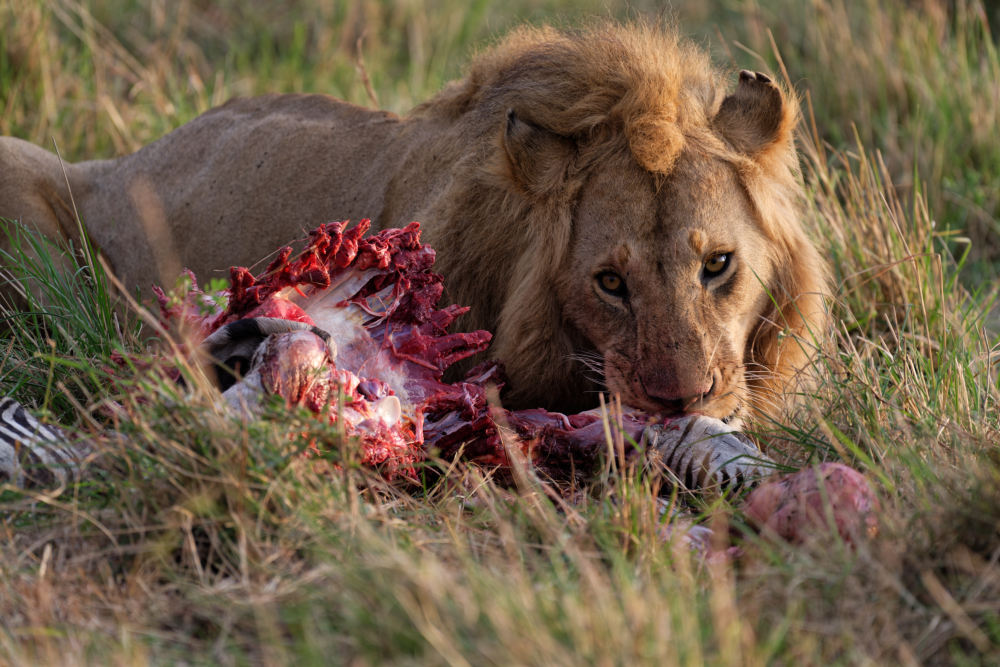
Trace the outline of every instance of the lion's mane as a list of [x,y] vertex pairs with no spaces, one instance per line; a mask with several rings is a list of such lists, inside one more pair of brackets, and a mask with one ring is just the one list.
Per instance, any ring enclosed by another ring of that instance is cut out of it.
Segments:
[[[756,148],[739,123],[720,128],[719,112],[726,93],[723,73],[713,68],[703,51],[680,40],[674,30],[654,26],[605,24],[569,33],[549,28],[521,28],[475,58],[464,77],[415,110],[413,116],[457,125],[467,138],[459,160],[465,160],[464,182],[453,184],[440,220],[481,220],[472,233],[466,225],[445,224],[432,235],[434,244],[450,249],[441,269],[448,276],[462,276],[452,291],[456,301],[472,304],[473,324],[498,332],[493,356],[503,359],[517,382],[515,397],[579,392],[579,374],[573,372],[571,354],[574,343],[564,329],[552,286],[565,261],[572,235],[572,200],[591,168],[609,156],[627,151],[648,171],[667,177],[685,151],[697,151],[731,163],[754,206],[767,239],[775,278],[766,288],[772,298],[746,348],[747,379],[758,410],[774,414],[778,397],[787,395],[814,353],[826,327],[827,269],[802,227],[802,189],[793,135],[800,114],[795,96],[782,90],[784,102],[772,142]],[[538,146],[536,179],[520,182],[504,155],[501,132],[503,115],[511,109],[529,122],[575,143],[576,157],[568,171],[546,164],[545,146]],[[482,288],[500,283],[505,289]]]

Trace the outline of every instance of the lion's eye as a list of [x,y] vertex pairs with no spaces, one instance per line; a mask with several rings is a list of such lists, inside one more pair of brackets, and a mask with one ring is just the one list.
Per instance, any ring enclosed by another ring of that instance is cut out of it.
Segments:
[[720,275],[728,267],[730,260],[730,253],[718,253],[707,258],[703,266],[705,276],[709,278]]
[[626,296],[627,291],[624,279],[616,273],[611,271],[604,271],[596,276],[598,284],[603,291],[615,297],[622,298]]

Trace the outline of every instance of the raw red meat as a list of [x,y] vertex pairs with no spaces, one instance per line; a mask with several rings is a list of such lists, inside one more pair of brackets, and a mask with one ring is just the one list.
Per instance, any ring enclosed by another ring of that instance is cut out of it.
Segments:
[[834,528],[849,543],[874,535],[877,530],[876,514],[879,506],[877,499],[864,476],[848,466],[837,463],[823,463],[814,468],[806,468],[796,473],[768,481],[753,490],[744,502],[743,509],[753,524],[765,533],[770,533],[792,542],[801,542]]
[[[290,248],[284,248],[262,274],[256,277],[244,268],[233,268],[225,308],[205,313],[206,296],[193,287],[183,300],[170,300],[159,291],[163,312],[168,320],[184,320],[199,339],[247,318],[276,318],[309,325],[329,334],[329,342],[307,329],[277,333],[264,337],[244,378],[225,391],[226,398],[237,408],[254,411],[266,394],[280,394],[289,404],[302,405],[331,421],[342,419],[347,433],[360,438],[363,462],[382,466],[389,476],[413,474],[413,464],[433,451],[448,458],[461,448],[466,459],[503,466],[509,462],[498,424],[507,425],[518,437],[510,439],[538,466],[554,470],[576,466],[585,471],[605,447],[604,427],[597,413],[568,416],[537,410],[512,412],[489,406],[487,391],[502,386],[502,370],[492,362],[475,367],[461,382],[445,383],[441,377],[448,366],[488,347],[490,332],[448,333],[448,326],[467,309],[457,306],[436,307],[443,290],[441,277],[431,271],[435,251],[420,244],[418,223],[364,237],[370,223],[365,219],[349,230],[342,222],[325,224],[312,232],[306,249],[293,260]],[[628,413],[621,421],[628,441],[638,441],[649,418]]]

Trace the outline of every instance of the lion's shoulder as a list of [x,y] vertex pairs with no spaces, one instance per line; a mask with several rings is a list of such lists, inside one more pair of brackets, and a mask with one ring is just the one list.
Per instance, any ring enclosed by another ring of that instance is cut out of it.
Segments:
[[399,117],[391,112],[367,108],[320,93],[272,93],[258,96],[232,98],[225,103],[206,112],[200,118],[214,119],[223,116],[236,118],[247,117],[289,116],[304,120],[325,121],[346,116],[371,117],[381,117],[387,120],[395,120]]

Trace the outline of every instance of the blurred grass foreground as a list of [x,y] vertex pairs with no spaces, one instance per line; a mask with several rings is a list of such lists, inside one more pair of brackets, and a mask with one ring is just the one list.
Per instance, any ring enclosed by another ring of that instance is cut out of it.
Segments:
[[[352,463],[349,447],[326,460],[297,457],[319,425],[302,415],[245,424],[219,414],[210,393],[195,386],[185,397],[134,369],[111,385],[104,370],[116,350],[141,357],[146,345],[135,319],[112,311],[104,284],[86,271],[59,277],[38,248],[5,262],[4,270],[48,286],[52,311],[34,317],[9,316],[0,344],[0,386],[40,414],[97,435],[110,425],[133,445],[106,444],[114,468],[59,495],[0,490],[0,662],[58,664],[95,662],[565,664],[996,664],[1000,659],[1000,351],[994,298],[1000,285],[1000,57],[993,31],[1000,25],[1000,4],[969,0],[719,0],[703,3],[442,0],[304,0],[293,3],[223,0],[0,0],[0,132],[59,149],[67,160],[109,157],[137,149],[232,96],[274,92],[320,92],[402,113],[460,75],[470,55],[512,26],[528,21],[571,26],[595,17],[672,19],[723,65],[785,75],[804,100],[807,115],[799,137],[809,202],[805,224],[835,269],[833,346],[822,358],[824,380],[791,423],[759,427],[788,467],[840,460],[866,473],[884,502],[879,536],[853,550],[833,539],[797,548],[746,538],[742,559],[703,561],[667,539],[671,517],[636,471],[599,481],[572,507],[554,502],[537,481],[512,491],[495,485],[476,469],[458,470],[421,494],[404,493]],[[696,502],[701,521],[741,535],[737,503]]]

